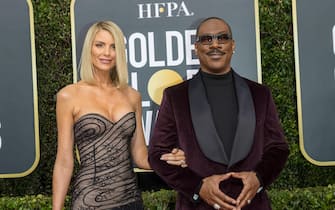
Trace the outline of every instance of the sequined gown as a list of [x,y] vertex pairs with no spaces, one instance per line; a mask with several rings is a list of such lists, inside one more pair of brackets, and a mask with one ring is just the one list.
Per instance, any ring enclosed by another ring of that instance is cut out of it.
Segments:
[[92,113],[82,116],[74,125],[74,138],[79,151],[81,164],[73,182],[73,188],[71,209],[76,210],[99,210],[97,209],[122,210],[127,209],[132,210],[143,209],[141,195],[137,186],[135,173],[133,171],[132,162],[130,152],[130,140],[135,130],[136,125],[135,112],[129,112],[116,122],[113,122],[101,115]]

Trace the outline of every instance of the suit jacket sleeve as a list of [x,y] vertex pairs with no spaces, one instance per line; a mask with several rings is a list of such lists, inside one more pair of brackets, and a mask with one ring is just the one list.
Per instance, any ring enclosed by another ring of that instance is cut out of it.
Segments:
[[283,132],[274,102],[272,98],[270,90],[266,87],[267,97],[267,105],[265,114],[264,129],[264,137],[263,154],[261,160],[257,165],[255,170],[259,176],[261,180],[264,187],[269,186],[277,178],[284,167],[288,157],[289,153],[288,145],[284,136],[284,132]]
[[160,160],[161,155],[166,153],[170,153],[173,148],[177,148],[179,145],[179,140],[178,135],[177,124],[173,106],[170,100],[177,100],[174,98],[172,99],[169,95],[167,91],[164,91],[164,94],[155,126],[152,136],[150,140],[149,149],[149,162],[154,171],[171,187],[180,193],[192,200],[192,196],[202,179],[188,168],[183,168],[179,166],[169,165],[164,161]]

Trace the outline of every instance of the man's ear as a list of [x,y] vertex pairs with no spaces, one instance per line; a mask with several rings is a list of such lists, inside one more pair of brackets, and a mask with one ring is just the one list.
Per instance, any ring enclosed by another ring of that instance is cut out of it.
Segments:
[[198,51],[197,46],[198,48],[197,44],[193,45],[195,46],[195,55],[198,56],[197,51]]

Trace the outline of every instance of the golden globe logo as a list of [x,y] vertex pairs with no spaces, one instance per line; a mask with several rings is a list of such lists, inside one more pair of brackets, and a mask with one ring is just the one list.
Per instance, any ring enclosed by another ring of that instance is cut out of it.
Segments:
[[137,4],[138,8],[138,19],[148,19],[152,18],[169,17],[189,16],[193,16],[194,12],[190,11],[188,7],[186,5],[184,1],[180,2],[171,2],[155,3]]
[[152,101],[153,101],[158,105],[162,104],[161,103],[162,98],[164,89],[171,86],[175,85],[183,81],[183,79],[176,71],[168,69],[163,69],[154,73],[151,77],[148,83],[147,90],[150,97]]

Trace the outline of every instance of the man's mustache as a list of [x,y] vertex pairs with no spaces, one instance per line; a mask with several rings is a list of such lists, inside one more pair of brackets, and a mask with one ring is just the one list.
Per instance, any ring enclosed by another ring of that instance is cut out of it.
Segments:
[[207,52],[207,55],[215,54],[224,55],[225,53],[225,52],[218,49],[212,49],[214,50],[209,50],[211,51]]

